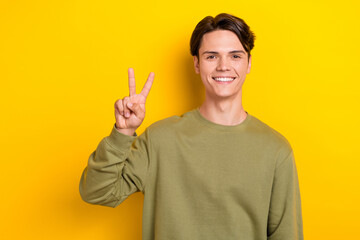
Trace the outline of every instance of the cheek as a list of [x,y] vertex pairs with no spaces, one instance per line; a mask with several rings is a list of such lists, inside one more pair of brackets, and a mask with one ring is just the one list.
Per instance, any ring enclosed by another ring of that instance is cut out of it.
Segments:
[[237,74],[242,75],[246,74],[248,71],[248,64],[244,63],[241,63],[234,65],[234,68],[237,73]]
[[199,68],[200,72],[204,74],[209,74],[213,72],[214,68],[216,68],[216,63],[214,62],[202,62],[202,63]]

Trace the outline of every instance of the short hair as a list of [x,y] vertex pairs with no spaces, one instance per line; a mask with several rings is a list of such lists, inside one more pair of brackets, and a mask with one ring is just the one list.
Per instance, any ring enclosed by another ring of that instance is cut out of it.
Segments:
[[202,40],[204,34],[217,30],[228,30],[233,32],[236,34],[245,50],[248,54],[248,57],[250,57],[250,53],[254,46],[255,35],[250,29],[250,27],[246,24],[244,20],[235,16],[225,13],[220,13],[216,17],[208,16],[202,19],[196,26],[192,34],[190,41],[190,49],[191,55],[199,57],[199,51]]

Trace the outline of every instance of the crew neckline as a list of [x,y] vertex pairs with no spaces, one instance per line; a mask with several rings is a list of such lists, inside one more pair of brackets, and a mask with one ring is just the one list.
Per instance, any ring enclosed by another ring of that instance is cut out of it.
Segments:
[[225,131],[232,131],[244,128],[250,121],[252,117],[246,110],[245,112],[247,113],[247,117],[240,123],[236,125],[224,125],[216,123],[213,122],[207,119],[200,113],[199,108],[195,108],[192,112],[193,112],[196,118],[203,124],[207,126],[218,130]]

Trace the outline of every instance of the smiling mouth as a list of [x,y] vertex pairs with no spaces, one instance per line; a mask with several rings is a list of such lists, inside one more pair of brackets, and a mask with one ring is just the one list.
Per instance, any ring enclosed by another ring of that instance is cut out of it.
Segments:
[[230,82],[234,80],[236,78],[234,77],[212,77],[213,80],[220,82]]

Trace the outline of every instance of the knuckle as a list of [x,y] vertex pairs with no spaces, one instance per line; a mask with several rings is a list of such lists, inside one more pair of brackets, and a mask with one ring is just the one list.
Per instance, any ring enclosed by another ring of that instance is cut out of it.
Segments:
[[120,110],[121,108],[122,110],[122,104],[123,106],[122,101],[120,98],[119,100],[115,102],[115,108]]

